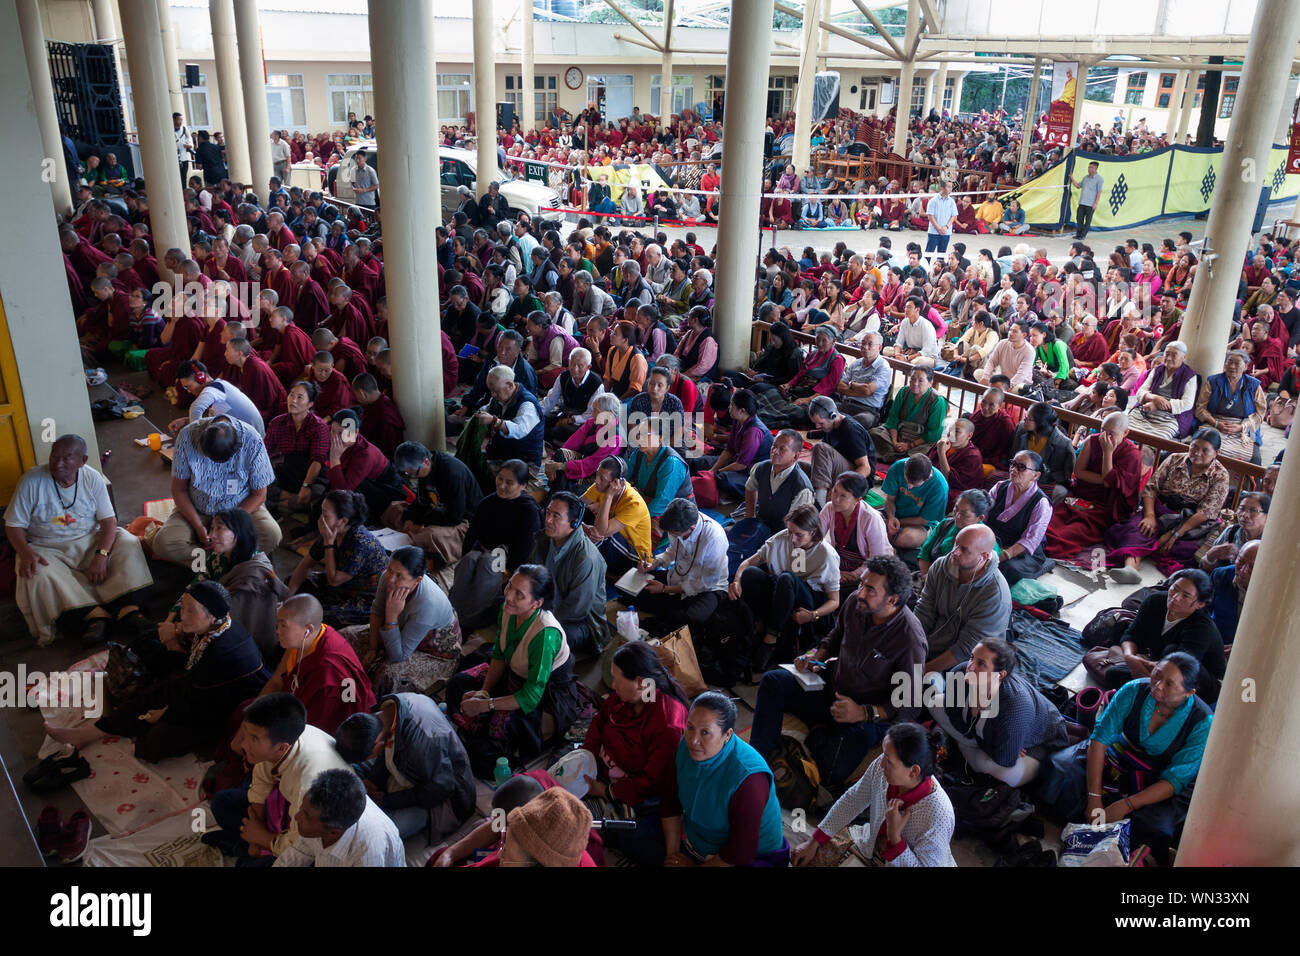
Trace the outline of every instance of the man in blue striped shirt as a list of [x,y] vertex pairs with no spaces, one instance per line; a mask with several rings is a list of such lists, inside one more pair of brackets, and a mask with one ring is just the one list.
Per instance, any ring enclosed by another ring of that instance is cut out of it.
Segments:
[[155,557],[181,565],[192,566],[196,548],[206,549],[209,545],[207,526],[212,515],[228,509],[241,508],[252,515],[260,551],[270,554],[280,542],[281,530],[265,505],[267,489],[275,477],[263,440],[251,426],[226,414],[190,423],[180,431],[175,442],[171,489],[176,508],[151,541]]

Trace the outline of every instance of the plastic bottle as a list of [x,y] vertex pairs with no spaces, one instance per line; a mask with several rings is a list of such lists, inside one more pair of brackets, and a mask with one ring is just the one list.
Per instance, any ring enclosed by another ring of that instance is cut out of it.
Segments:
[[494,788],[499,787],[509,780],[512,774],[508,758],[503,756],[498,758],[495,765],[493,774],[494,782]]

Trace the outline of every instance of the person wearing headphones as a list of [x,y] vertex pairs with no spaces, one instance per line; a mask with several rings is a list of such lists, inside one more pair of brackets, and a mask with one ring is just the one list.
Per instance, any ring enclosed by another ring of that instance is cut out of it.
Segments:
[[611,455],[600,462],[592,483],[581,497],[588,506],[583,529],[604,557],[608,575],[615,579],[640,562],[650,560],[653,554],[650,513],[644,499],[632,484],[626,480],[626,461]]
[[933,562],[926,576],[915,612],[927,635],[930,654],[925,671],[947,671],[967,660],[975,646],[983,640],[1000,637],[1006,633],[1012,608],[1010,589],[1005,577],[998,573],[997,539],[991,528],[981,523],[962,528],[955,537],[952,550]]
[[551,611],[562,626],[570,647],[576,651],[585,647],[602,648],[608,632],[605,614],[606,598],[606,560],[596,544],[581,530],[587,510],[585,500],[570,492],[555,492],[543,512],[543,531],[538,535],[530,557],[531,563],[544,566],[554,582],[554,601]]

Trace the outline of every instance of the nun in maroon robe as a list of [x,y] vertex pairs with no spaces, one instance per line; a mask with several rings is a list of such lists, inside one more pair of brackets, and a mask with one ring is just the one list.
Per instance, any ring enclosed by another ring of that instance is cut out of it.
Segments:
[[1106,530],[1130,517],[1136,508],[1142,485],[1143,471],[1140,449],[1126,438],[1120,441],[1112,456],[1112,468],[1099,483],[1079,480],[1078,471],[1100,472],[1102,465],[1101,434],[1093,434],[1086,439],[1076,458],[1076,471],[1071,496],[1056,502],[1046,533],[1044,549],[1049,556],[1072,562],[1102,544]]
[[1069,347],[1075,359],[1077,365],[1090,369],[1094,369],[1099,365],[1104,363],[1109,354],[1105,337],[1095,331],[1085,339],[1083,332],[1077,333],[1069,343]]
[[74,315],[79,316],[85,312],[89,306],[89,299],[83,280],[77,272],[68,256],[64,253],[65,269]]
[[175,372],[180,363],[192,357],[206,331],[203,321],[194,315],[181,315],[164,327],[162,335],[165,344],[146,353],[146,364],[150,377],[165,388],[175,384]]
[[[444,394],[450,394],[458,386],[459,370],[459,358],[456,349],[447,332],[444,329],[441,333],[441,352],[442,358]],[[391,382],[388,391],[391,392]]]
[[1000,406],[994,415],[986,415],[982,407],[975,410],[970,417],[975,428],[971,443],[980,451],[986,472],[1006,467],[1010,454],[1010,448],[1016,426],[1013,418],[1004,406]]
[[[981,453],[971,440],[960,450],[950,446],[946,452],[948,471],[947,479],[949,492],[947,510],[951,512],[956,503],[958,496],[965,490],[982,488],[985,478]],[[938,443],[931,446],[927,454],[935,468],[938,469]]]
[[265,422],[286,411],[286,390],[284,385],[266,362],[253,351],[240,359],[239,351],[232,342],[226,353],[228,368],[224,377],[242,391],[258,410]]

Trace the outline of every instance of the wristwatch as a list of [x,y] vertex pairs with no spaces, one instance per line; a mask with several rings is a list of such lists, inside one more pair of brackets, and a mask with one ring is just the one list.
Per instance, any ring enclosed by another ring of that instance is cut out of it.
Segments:
[[488,708],[490,712],[494,712],[495,708],[495,703],[494,698],[488,697],[488,703],[489,707]]
[[96,555],[106,557],[104,558],[110,557],[111,552],[102,548],[98,548],[95,550]]

